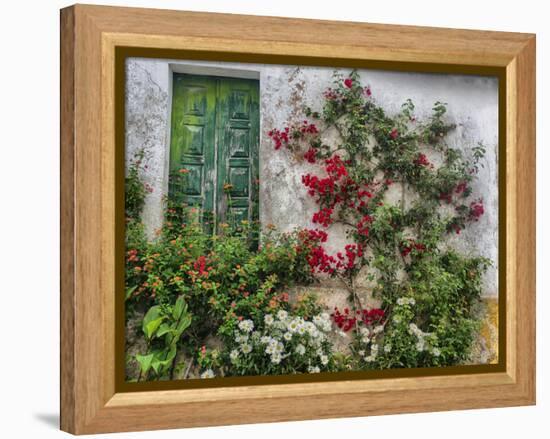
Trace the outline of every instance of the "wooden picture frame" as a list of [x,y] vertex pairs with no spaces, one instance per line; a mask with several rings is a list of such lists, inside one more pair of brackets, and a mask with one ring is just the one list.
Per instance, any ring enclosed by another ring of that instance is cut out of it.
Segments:
[[[216,425],[524,405],[535,404],[535,35],[526,34],[400,26],[111,7],[77,5],[61,10],[61,430],[78,434]],[[501,262],[506,294],[502,305],[502,363],[492,370],[473,369],[467,373],[410,374],[354,379],[340,378],[330,383],[320,381],[250,384],[235,386],[138,391],[124,392],[116,383],[116,313],[121,311],[115,296],[120,251],[115,244],[122,231],[117,211],[124,190],[115,191],[120,174],[116,168],[121,133],[115,123],[121,87],[116,88],[117,57],[148,48],[168,59],[182,53],[200,59],[288,63],[298,60],[314,65],[357,66],[407,71],[468,73],[484,71],[499,76],[502,127],[499,134],[504,145],[502,191],[505,208],[500,224],[505,257]]]

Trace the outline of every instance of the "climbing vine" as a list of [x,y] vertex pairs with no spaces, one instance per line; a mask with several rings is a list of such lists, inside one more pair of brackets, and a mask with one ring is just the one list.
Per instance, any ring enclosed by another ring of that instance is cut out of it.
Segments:
[[[333,85],[324,92],[322,108],[318,111],[306,107],[307,120],[268,132],[276,150],[287,149],[301,156],[314,170],[302,176],[303,185],[318,207],[311,219],[317,228],[303,232],[306,256],[312,272],[339,279],[349,293],[350,309],[334,310],[333,317],[337,325],[347,331],[354,330],[356,352],[361,353],[359,361],[373,367],[389,367],[449,364],[465,359],[476,326],[472,312],[481,291],[481,276],[490,263],[486,258],[461,256],[446,245],[447,234],[459,233],[484,214],[483,200],[473,194],[472,187],[485,153],[483,144],[474,145],[469,156],[445,143],[446,136],[456,127],[446,121],[446,104],[436,101],[431,116],[425,121],[417,121],[412,100],[405,101],[398,115],[389,116],[373,99],[371,88],[362,85],[358,73],[354,70],[347,78],[335,72]],[[382,310],[365,309],[358,292],[357,281],[359,274],[366,275],[373,285],[371,294],[380,300]],[[348,243],[341,250],[331,254],[326,247],[333,224],[345,226]],[[337,133],[336,140],[326,141],[329,132]],[[385,342],[383,353],[379,350],[377,341]],[[398,195],[398,201],[391,202],[391,192]],[[367,318],[374,310],[376,319]]]

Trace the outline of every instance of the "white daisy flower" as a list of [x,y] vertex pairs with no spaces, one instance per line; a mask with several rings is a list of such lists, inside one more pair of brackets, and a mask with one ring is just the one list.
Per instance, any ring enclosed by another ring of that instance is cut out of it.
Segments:
[[306,351],[306,349],[302,344],[298,344],[296,348],[296,353],[300,355],[304,355]]
[[273,324],[274,320],[274,317],[270,314],[266,314],[264,317],[264,321],[265,325],[269,326]]
[[409,298],[409,300],[408,301],[411,306],[414,306],[416,302],[414,298]]
[[200,376],[200,378],[204,379],[213,378],[215,377],[215,375],[212,369],[207,369],[207,370],[203,372]]
[[293,319],[293,320],[289,322],[287,326],[289,331],[293,332],[297,332],[299,327],[300,327],[300,323],[298,319]]
[[327,355],[322,355],[321,354],[320,359],[322,365],[327,365],[329,361],[329,359]]
[[308,333],[311,333],[317,330],[316,326],[311,322],[304,322],[304,324]]
[[286,332],[283,336],[284,339],[288,341],[290,341],[292,338],[292,333],[290,332]]
[[389,344],[385,344],[384,348],[384,352],[389,353],[391,352],[392,348],[393,347]]
[[378,353],[379,347],[379,345],[377,344],[372,344],[371,349],[371,353],[375,353],[374,354]]
[[235,349],[230,352],[230,358],[232,362],[234,362],[238,359],[239,355],[239,351]]
[[401,297],[397,299],[397,305],[401,306],[405,304],[407,300],[406,298],[402,297]]
[[368,362],[372,362],[376,359],[375,358],[372,354],[370,355],[365,357],[365,361]]
[[235,341],[238,343],[245,343],[247,342],[249,338],[247,334],[240,334],[235,337]]
[[246,343],[240,346],[241,350],[244,353],[242,354],[247,354],[251,352],[252,350],[252,346],[250,344]]
[[260,342],[263,344],[267,344],[271,342],[272,338],[268,336],[263,336],[260,338]]
[[317,366],[309,366],[308,368],[308,372],[311,373],[318,373],[320,372],[320,368]]
[[420,352],[421,352],[425,349],[425,345],[423,340],[422,340],[416,343],[416,350]]
[[284,346],[282,342],[277,342],[276,347],[275,345],[274,352],[277,353],[282,353],[284,349]]
[[396,323],[400,323],[402,319],[401,316],[397,315],[394,315],[393,317],[393,321]]
[[277,318],[282,321],[287,319],[288,315],[287,311],[283,310],[279,310],[277,314]]
[[279,364],[281,362],[282,358],[281,354],[279,353],[274,353],[271,357],[271,362],[274,364]]
[[358,352],[359,356],[364,357],[365,355],[365,350],[359,350]]
[[439,349],[438,348],[434,348],[432,349],[432,353],[435,357],[439,357],[441,353]]
[[252,331],[254,327],[254,324],[251,319],[250,321],[248,318],[248,320],[244,320],[240,321],[238,325],[239,329],[245,332],[250,332]]
[[376,326],[373,330],[374,334],[378,334],[382,332],[383,332],[384,328],[384,326],[383,325],[380,325]]

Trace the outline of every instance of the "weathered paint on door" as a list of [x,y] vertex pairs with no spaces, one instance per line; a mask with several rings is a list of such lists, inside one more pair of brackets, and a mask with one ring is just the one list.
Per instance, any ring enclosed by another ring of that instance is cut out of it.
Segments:
[[174,202],[199,207],[203,213],[203,221],[209,223],[213,214],[215,223],[258,219],[258,155],[259,133],[259,83],[255,80],[190,75],[174,73],[173,92],[170,167],[171,175],[180,175],[170,179],[170,197]]

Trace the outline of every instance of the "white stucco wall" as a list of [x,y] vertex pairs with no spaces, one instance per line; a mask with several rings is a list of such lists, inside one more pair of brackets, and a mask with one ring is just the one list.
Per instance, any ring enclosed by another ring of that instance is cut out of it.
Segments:
[[[173,71],[228,76],[260,78],[260,219],[263,224],[274,223],[281,231],[289,231],[297,227],[314,227],[310,220],[316,207],[302,185],[301,176],[311,170],[311,165],[298,160],[287,150],[274,151],[272,143],[266,134],[269,129],[283,127],[290,121],[303,121],[302,109],[304,105],[320,110],[322,91],[331,84],[333,69],[327,68],[163,60],[135,58],[127,61],[126,106],[126,157],[127,163],[140,148],[145,148],[147,156],[144,177],[153,192],[147,195],[143,218],[150,236],[162,225],[162,204],[168,188],[169,142],[170,129],[171,79]],[[487,154],[473,191],[484,199],[485,212],[480,221],[471,225],[461,235],[450,237],[450,244],[464,252],[483,255],[491,259],[494,265],[485,275],[485,295],[495,297],[498,293],[498,165],[497,149],[498,141],[498,79],[488,77],[424,74],[366,70],[359,70],[363,83],[370,85],[375,100],[390,114],[398,112],[403,102],[409,98],[415,103],[417,119],[428,117],[436,100],[448,103],[448,121],[456,124],[457,128],[448,135],[448,143],[452,146],[465,150],[481,142],[487,147]],[[334,247],[340,247],[345,237],[335,229],[331,229]]]

